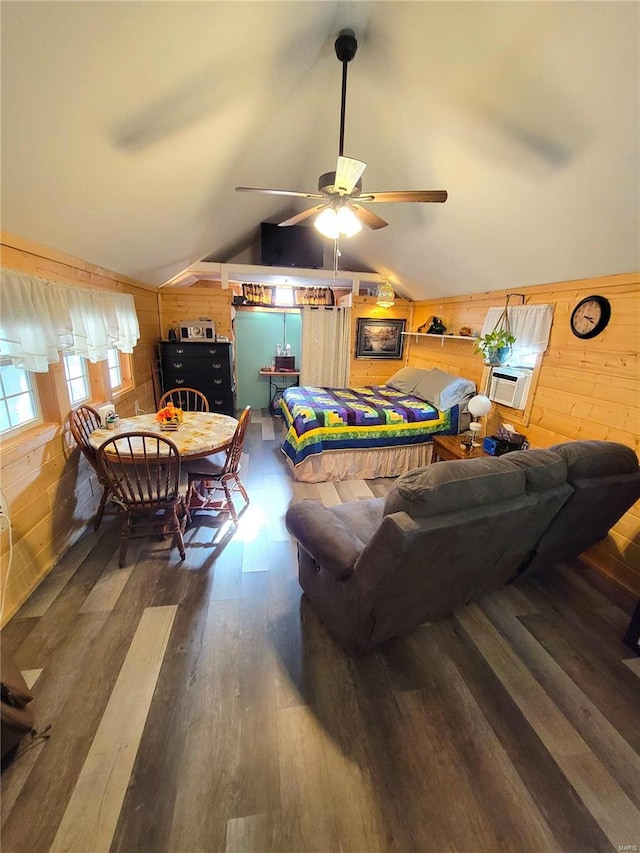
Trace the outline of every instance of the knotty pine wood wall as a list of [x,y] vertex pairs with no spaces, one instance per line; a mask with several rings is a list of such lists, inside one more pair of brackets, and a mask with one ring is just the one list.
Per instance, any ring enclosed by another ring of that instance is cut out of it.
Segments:
[[[639,360],[637,334],[639,315],[639,275],[625,275],[517,289],[526,294],[528,303],[547,302],[554,305],[554,322],[549,349],[543,358],[536,387],[532,392],[528,424],[519,426],[536,446],[545,447],[558,441],[582,438],[602,438],[621,441],[638,451],[640,443]],[[46,425],[16,446],[7,441],[1,449],[0,471],[14,526],[14,561],[6,596],[4,620],[8,619],[90,521],[100,496],[94,476],[77,452],[63,422]],[[127,278],[18,238],[2,235],[2,266],[77,285],[130,292],[134,295],[142,335],[133,357],[134,391],[123,396],[117,406],[122,415],[132,414],[135,400],[147,411],[155,405],[151,372],[156,356],[156,345],[179,320],[212,317],[218,333],[233,339],[231,316],[232,289],[222,290],[218,284],[202,281],[188,287],[162,288],[159,293]],[[441,317],[454,334],[462,325],[480,329],[488,307],[503,304],[507,291],[412,303],[400,300],[389,310],[377,307],[375,297],[353,296],[350,385],[381,384],[404,365],[441,368],[474,379],[480,388],[483,378],[482,360],[469,341],[406,337],[402,360],[355,359],[355,347],[358,317],[407,319],[406,330],[413,330],[434,314]],[[590,563],[640,595],[640,508],[636,505],[616,526],[606,541],[589,550],[586,556]],[[612,301],[612,321],[597,339],[581,342],[570,333],[567,319],[578,300],[595,292]],[[7,536],[2,537],[2,570],[6,571]],[[513,420],[511,409],[503,414]]]
[[[517,418],[512,409],[494,405],[488,425],[489,432],[501,421],[513,422],[528,438],[533,446],[546,447],[562,441],[582,439],[601,439],[621,442],[640,453],[640,274],[629,274],[567,282],[414,303],[413,330],[434,314],[442,318],[450,334],[465,326],[481,330],[487,308],[504,305],[507,292],[523,292],[528,304],[547,303],[553,305],[554,317],[548,349],[541,359],[524,416]],[[592,547],[583,557],[592,565],[640,596],[640,502],[624,516],[603,542]],[[474,353],[473,341],[409,337],[408,365],[425,368],[436,367],[472,379],[482,389],[484,367],[481,356]],[[590,340],[580,340],[570,332],[569,320],[572,310],[581,298],[598,293],[610,300],[612,312],[610,323],[600,335]]]
[[361,359],[355,357],[357,338],[357,324],[359,318],[384,319],[406,319],[405,328],[408,332],[412,327],[413,303],[398,298],[393,306],[389,308],[382,308],[376,305],[376,296],[354,296],[352,302],[351,340],[352,341],[349,386],[354,387],[379,384],[383,384],[390,377],[407,363],[407,337],[403,349],[403,356],[401,360],[379,359]]
[[[224,335],[234,340],[231,316],[232,288],[223,290],[218,282],[200,281],[188,286],[178,286],[163,288],[159,291],[159,305],[162,334],[165,339],[171,326],[177,326],[180,319],[210,318],[215,322],[216,333]],[[382,319],[405,319],[407,331],[411,328],[412,303],[399,298],[391,309],[383,309],[376,305],[376,296],[354,296],[352,304],[352,346],[350,368],[350,385],[360,385],[381,384],[406,363],[407,348],[405,344],[402,360],[372,359],[355,359],[358,317]]]
[[232,325],[231,305],[234,294],[232,288],[222,289],[219,283],[209,281],[199,281],[185,287],[162,287],[159,292],[159,306],[161,330],[163,339],[167,339],[169,328],[173,327],[177,328],[181,320],[204,318],[209,318],[214,322],[216,334],[234,340]]
[[[93,469],[79,452],[69,431],[66,420],[70,410],[66,397],[63,367],[59,364],[50,366],[50,378],[61,391],[50,410],[57,409],[57,418],[0,442],[0,480],[9,505],[13,539],[13,556],[5,594],[3,624],[7,621],[89,524],[97,509],[101,492]],[[114,290],[133,294],[141,335],[132,357],[133,389],[121,395],[115,401],[120,415],[134,415],[136,400],[144,411],[153,411],[154,401],[152,374],[160,332],[157,291],[136,281],[12,235],[3,234],[1,240],[1,263],[4,268],[18,270],[52,280],[99,290]],[[8,563],[8,536],[3,525],[0,570],[4,590]]]

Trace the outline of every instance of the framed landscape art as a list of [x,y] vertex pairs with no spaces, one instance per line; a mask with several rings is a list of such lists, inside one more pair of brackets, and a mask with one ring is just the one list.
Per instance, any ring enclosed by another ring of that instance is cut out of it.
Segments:
[[406,321],[402,319],[380,319],[358,318],[357,328],[356,358],[402,359],[404,339],[402,335]]

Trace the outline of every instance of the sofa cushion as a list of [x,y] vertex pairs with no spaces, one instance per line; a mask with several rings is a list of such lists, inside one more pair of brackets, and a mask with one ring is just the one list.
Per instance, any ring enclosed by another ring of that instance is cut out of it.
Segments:
[[330,511],[348,527],[350,531],[363,545],[367,543],[379,526],[382,520],[384,512],[384,497],[352,501],[346,503],[329,507]]
[[312,558],[319,566],[337,579],[344,580],[351,574],[353,566],[362,550],[362,542],[353,534],[347,525],[320,502],[315,500],[303,500],[288,509],[286,515],[286,527],[307,551],[312,554]]
[[508,461],[523,471],[526,479],[526,491],[530,493],[561,486],[567,481],[567,467],[565,462],[559,455],[548,450],[538,450],[515,451],[508,454]]
[[387,495],[384,510],[385,515],[402,511],[414,518],[430,517],[466,508],[476,507],[488,502],[494,503],[511,499],[525,493],[526,478],[524,472],[504,458],[474,459],[441,462],[407,472],[398,479]]
[[615,442],[593,440],[586,441],[562,443],[548,448],[565,460],[568,470],[568,478],[570,482],[578,479],[600,477],[616,476],[623,474],[632,474],[638,471],[638,460],[636,454],[629,447]]

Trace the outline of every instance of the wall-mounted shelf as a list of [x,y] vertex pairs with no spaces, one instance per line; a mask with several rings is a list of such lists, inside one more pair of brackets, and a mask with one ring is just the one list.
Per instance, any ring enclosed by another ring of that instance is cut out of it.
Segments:
[[433,338],[439,338],[441,342],[442,347],[445,339],[455,339],[473,341],[478,341],[477,337],[449,334],[438,334],[414,332],[402,332],[401,334],[405,336],[413,336],[417,339],[418,337]]

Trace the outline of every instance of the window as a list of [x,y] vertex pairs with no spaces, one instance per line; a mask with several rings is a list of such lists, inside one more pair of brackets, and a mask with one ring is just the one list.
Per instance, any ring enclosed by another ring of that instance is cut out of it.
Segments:
[[275,304],[282,307],[293,306],[293,289],[290,287],[276,287],[276,299]]
[[0,362],[0,433],[4,434],[9,431],[25,425],[37,422],[41,419],[37,398],[31,375],[27,370],[14,367],[10,360],[3,358]]
[[82,356],[66,354],[62,356],[70,403],[74,406],[89,399],[90,395],[89,388],[89,379],[87,363]]
[[520,368],[528,368],[532,369],[536,367],[538,358],[538,353],[528,353],[520,351],[514,345],[512,352],[507,360],[505,364],[511,367]]
[[117,349],[114,348],[109,350],[107,355],[109,379],[109,384],[112,391],[116,391],[120,389],[123,384],[123,379],[120,361],[120,355]]

